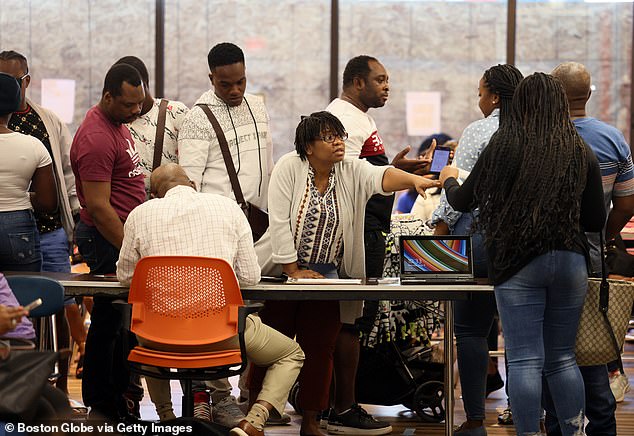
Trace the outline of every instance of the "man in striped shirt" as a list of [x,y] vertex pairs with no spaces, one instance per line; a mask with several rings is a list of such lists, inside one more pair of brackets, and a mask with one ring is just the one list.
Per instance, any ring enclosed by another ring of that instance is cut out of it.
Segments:
[[[556,67],[551,73],[562,82],[568,99],[571,118],[579,134],[594,152],[599,161],[602,175],[605,205],[609,213],[604,229],[606,242],[613,240],[634,214],[634,171],[630,149],[622,133],[617,129],[597,119],[587,116],[586,104],[591,94],[591,77],[584,65],[574,62],[566,62]],[[627,377],[618,370],[618,361],[605,365],[579,367],[584,380],[586,396],[586,415],[589,421],[586,431],[587,435],[616,435],[616,423],[615,416],[616,402],[623,401],[624,394],[630,389]],[[590,245],[591,275],[600,276],[601,269],[600,243],[598,234],[587,234]],[[546,403],[547,414],[546,425],[549,435],[560,434],[556,418]],[[611,372],[608,378],[608,368]]]

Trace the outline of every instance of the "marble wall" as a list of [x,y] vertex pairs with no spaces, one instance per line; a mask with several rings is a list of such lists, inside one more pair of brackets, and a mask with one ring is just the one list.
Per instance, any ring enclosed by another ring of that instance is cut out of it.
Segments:
[[[329,103],[330,0],[166,0],[165,45],[165,96],[191,105],[210,86],[206,56],[210,47],[221,41],[233,41],[245,50],[249,92],[264,94],[271,118],[276,158],[292,149],[294,130],[300,115],[324,108]],[[481,116],[477,106],[477,82],[486,68],[506,60],[506,1],[475,2],[340,0],[339,80],[347,59],[363,53],[377,57],[390,72],[391,96],[385,108],[371,110],[391,157],[407,143],[416,147],[422,138],[407,136],[405,120],[405,96],[407,91],[439,91],[442,96],[442,130],[458,138],[465,125]],[[32,76],[29,96],[40,102],[41,78],[69,78],[77,81],[75,118],[70,128],[76,129],[88,108],[99,100],[106,70],[115,60],[124,55],[136,55],[145,61],[153,78],[155,1],[149,0],[0,0],[0,49],[21,51],[29,59]],[[517,65],[526,75],[534,71],[549,71],[560,62],[573,59],[588,64],[596,86],[589,109],[592,114],[626,130],[629,124],[630,70],[632,31],[632,6],[628,3],[581,3],[519,2],[517,18]]]
[[124,55],[135,55],[145,60],[149,67],[154,64],[154,42],[155,2],[151,0],[121,1],[68,0],[0,0],[0,50],[16,50],[27,57],[32,77],[28,95],[38,103],[41,98],[41,79],[76,79],[76,88],[74,121],[70,126],[73,132],[77,128],[89,108],[100,100],[104,76],[111,64]]
[[594,90],[587,108],[589,114],[616,126],[629,138],[630,122],[630,81],[632,45],[632,3],[576,3],[572,4],[552,3],[519,3],[517,21],[517,65],[523,72],[542,71],[550,72],[557,64],[566,61],[576,61],[584,63],[591,73]]

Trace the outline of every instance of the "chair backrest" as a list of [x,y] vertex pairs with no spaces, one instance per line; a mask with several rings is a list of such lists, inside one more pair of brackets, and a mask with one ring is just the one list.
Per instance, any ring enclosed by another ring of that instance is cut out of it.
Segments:
[[9,285],[20,305],[25,306],[38,298],[42,298],[42,305],[30,311],[29,317],[41,317],[50,316],[61,311],[64,306],[64,287],[56,280],[46,277],[31,275],[23,276],[5,276]]
[[131,331],[146,339],[160,343],[176,345],[199,345],[215,343],[229,338],[237,334],[238,307],[244,305],[236,276],[231,266],[223,259],[189,256],[150,256],[142,258],[137,264],[131,284],[128,300],[133,306],[132,311]]

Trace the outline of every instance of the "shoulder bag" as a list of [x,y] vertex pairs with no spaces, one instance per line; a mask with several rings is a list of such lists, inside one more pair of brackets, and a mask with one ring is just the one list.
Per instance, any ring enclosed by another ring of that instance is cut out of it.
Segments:
[[602,233],[600,241],[601,246],[602,278],[588,278],[588,289],[577,333],[576,344],[577,365],[584,366],[601,365],[618,360],[622,371],[622,364],[620,360],[621,351],[628,326],[634,297],[634,283],[627,281],[607,279],[607,269],[605,263],[604,241]]
[[268,229],[269,223],[268,213],[249,202],[245,201],[225,136],[223,131],[218,121],[208,106],[203,104],[197,104],[206,114],[216,133],[227,171],[237,203],[238,203],[246,216],[251,228],[254,242],[258,241]]
[[161,165],[165,129],[166,117],[166,112],[167,108],[168,100],[162,99],[159,105],[159,112],[157,122],[156,137],[155,135],[154,150],[152,170],[154,170]]

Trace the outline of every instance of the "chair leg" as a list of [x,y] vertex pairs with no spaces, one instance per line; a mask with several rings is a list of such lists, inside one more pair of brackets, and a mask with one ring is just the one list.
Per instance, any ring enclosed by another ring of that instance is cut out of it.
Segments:
[[192,388],[192,380],[188,379],[184,379],[184,387],[182,401],[182,417],[193,417],[194,401],[193,393]]
[[[51,330],[52,346],[52,350],[55,352],[59,351],[58,350],[57,339],[56,316],[55,314],[54,314],[50,316],[50,321],[49,325]],[[56,361],[55,366],[55,373],[59,375],[59,363],[60,362]]]

